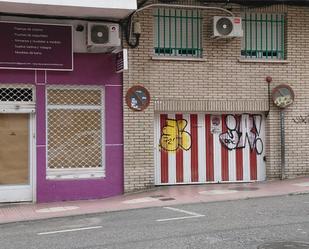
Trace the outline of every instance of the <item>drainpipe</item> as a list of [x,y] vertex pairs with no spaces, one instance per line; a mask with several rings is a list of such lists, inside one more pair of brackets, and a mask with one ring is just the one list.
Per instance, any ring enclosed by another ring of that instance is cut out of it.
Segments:
[[281,179],[284,180],[285,178],[285,163],[286,165],[285,158],[285,123],[284,121],[285,115],[283,107],[281,110],[280,108],[280,125],[281,143]]

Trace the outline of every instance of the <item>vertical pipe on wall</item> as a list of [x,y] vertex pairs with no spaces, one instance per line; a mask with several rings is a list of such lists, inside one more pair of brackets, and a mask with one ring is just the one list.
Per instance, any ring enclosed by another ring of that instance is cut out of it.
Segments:
[[282,180],[285,179],[285,160],[285,132],[284,113],[284,109],[280,109],[280,127],[281,145],[281,178]]

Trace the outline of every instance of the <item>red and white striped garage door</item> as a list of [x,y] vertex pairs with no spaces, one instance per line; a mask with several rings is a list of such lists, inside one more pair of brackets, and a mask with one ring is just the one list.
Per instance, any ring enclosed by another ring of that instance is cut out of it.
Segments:
[[265,164],[264,157],[265,145],[264,141],[265,133],[265,122],[264,115],[243,113],[244,114],[221,114],[217,115],[203,114],[157,114],[155,122],[155,142],[157,146],[155,151],[156,185],[173,184],[184,184],[214,182],[238,182],[260,181],[265,180]]

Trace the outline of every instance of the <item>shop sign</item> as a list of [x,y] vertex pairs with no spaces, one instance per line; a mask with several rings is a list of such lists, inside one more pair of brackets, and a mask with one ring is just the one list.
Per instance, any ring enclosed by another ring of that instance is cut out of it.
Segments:
[[119,73],[123,72],[123,71],[128,69],[128,54],[127,49],[124,49],[122,50],[116,54],[116,72]]
[[11,69],[39,69],[46,70],[69,71],[73,71],[73,57],[72,34],[72,26],[70,25],[23,23],[13,22],[0,22],[0,68]]

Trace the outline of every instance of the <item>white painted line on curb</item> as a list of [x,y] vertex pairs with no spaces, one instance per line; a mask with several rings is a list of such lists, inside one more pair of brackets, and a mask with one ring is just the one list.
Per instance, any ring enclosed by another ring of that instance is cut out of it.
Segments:
[[234,190],[210,190],[206,191],[202,191],[198,193],[200,194],[205,195],[220,195],[231,194],[239,192],[240,191]]
[[157,222],[170,221],[176,220],[189,219],[193,218],[204,217],[205,215],[200,214],[193,212],[188,211],[176,208],[170,207],[163,207],[163,208],[174,211],[184,213],[189,215],[190,216],[185,216],[172,218],[160,219],[156,220]]
[[151,202],[158,201],[158,199],[150,197],[143,197],[145,198],[140,198],[128,200],[122,202],[122,203],[127,204],[137,204]]
[[45,232],[39,233],[36,235],[47,235],[61,233],[72,232],[85,230],[98,229],[102,228],[102,226],[95,226],[93,227],[85,227],[73,229],[61,230],[55,231]]
[[60,207],[56,207],[46,208],[34,210],[36,211],[34,212],[41,213],[58,212],[70,211],[72,210],[79,209],[79,207],[77,206],[61,206]]
[[300,183],[292,184],[295,186],[305,187],[309,187],[309,182],[304,182]]

